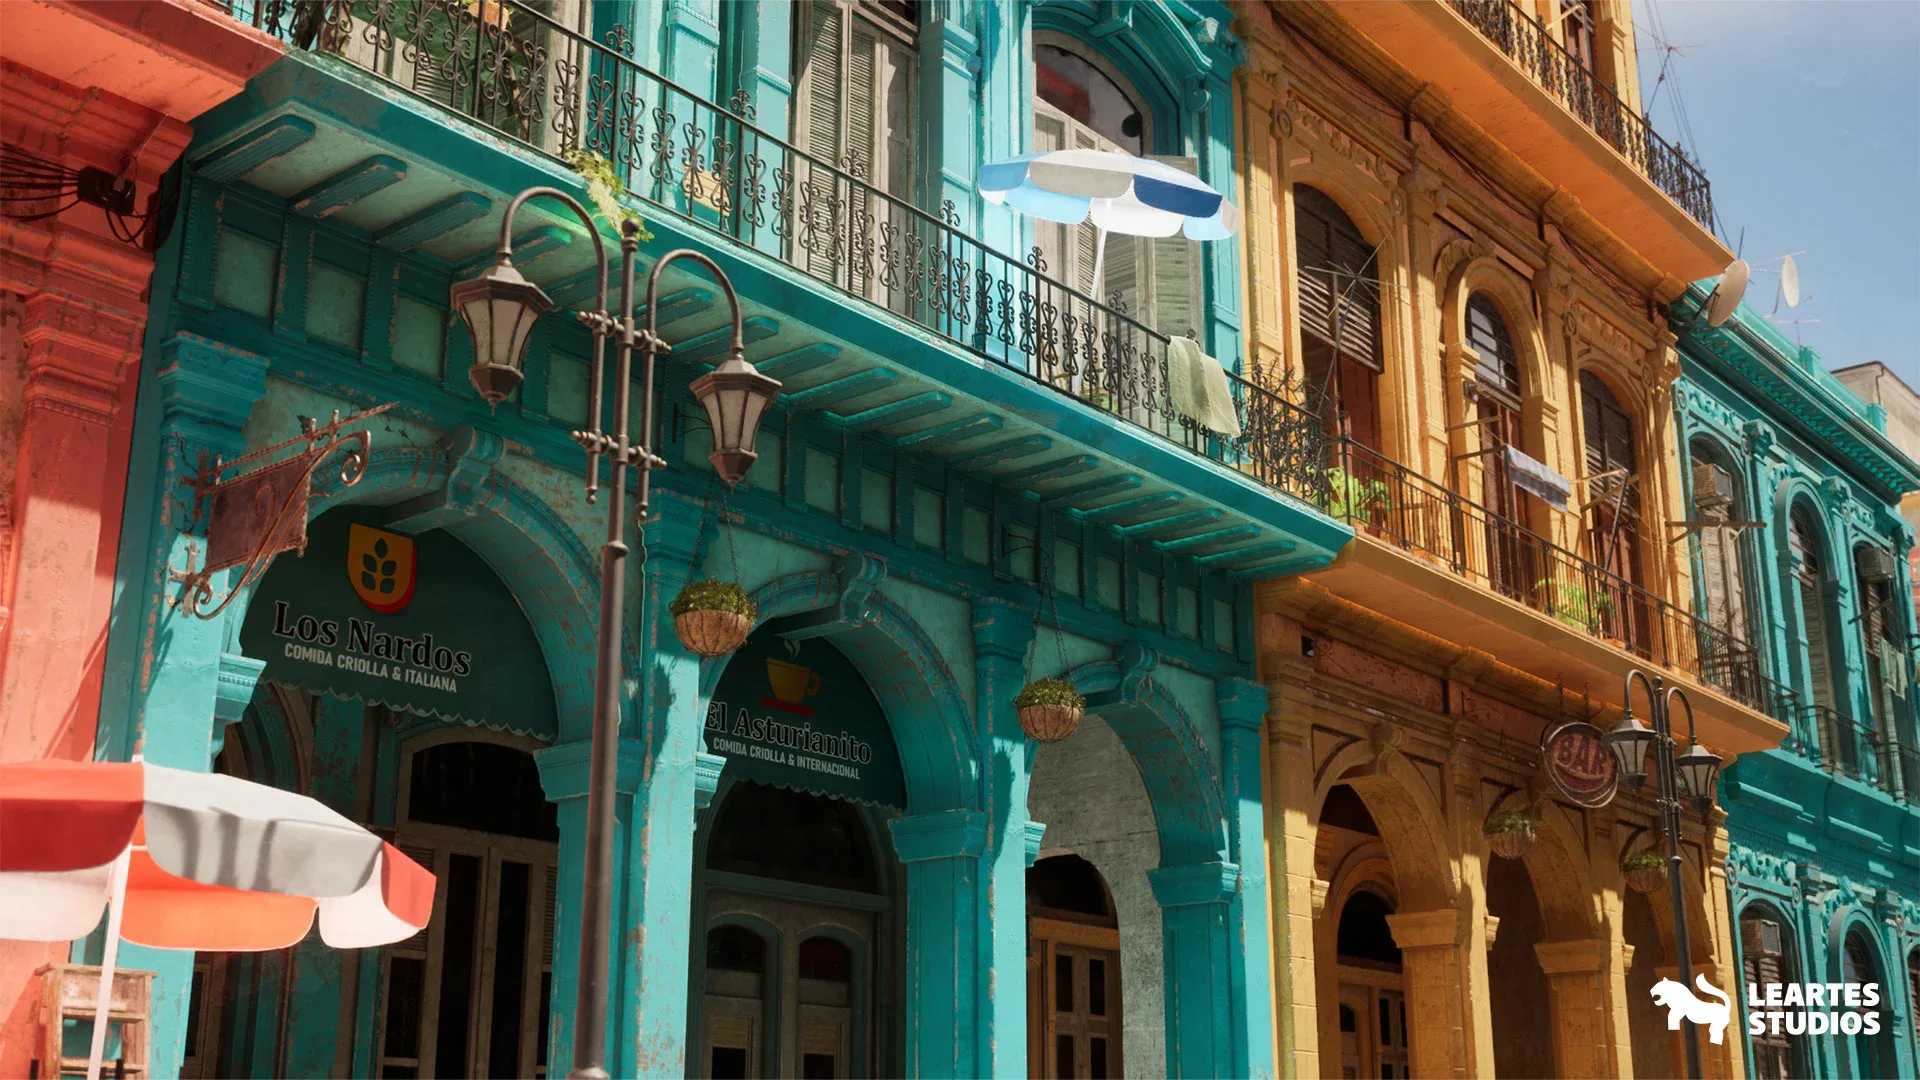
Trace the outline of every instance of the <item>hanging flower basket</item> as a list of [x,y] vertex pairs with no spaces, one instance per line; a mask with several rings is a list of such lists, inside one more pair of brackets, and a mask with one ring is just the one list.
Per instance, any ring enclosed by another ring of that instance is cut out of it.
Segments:
[[1483,826],[1483,832],[1492,851],[1501,858],[1516,859],[1524,857],[1531,849],[1535,840],[1535,822],[1525,811],[1511,810],[1492,815]]
[[754,602],[737,583],[708,579],[686,585],[670,604],[677,636],[688,650],[702,657],[710,658],[732,653],[743,644],[752,628],[757,613]]
[[1667,879],[1666,874],[1667,860],[1656,851],[1649,849],[1641,849],[1630,854],[1622,860],[1620,867],[1627,884],[1636,891],[1645,894],[1652,894],[1666,885]]
[[1015,703],[1020,724],[1029,737],[1043,743],[1054,743],[1064,740],[1075,731],[1084,711],[1085,699],[1071,683],[1057,678],[1044,678],[1027,683],[1016,698]]

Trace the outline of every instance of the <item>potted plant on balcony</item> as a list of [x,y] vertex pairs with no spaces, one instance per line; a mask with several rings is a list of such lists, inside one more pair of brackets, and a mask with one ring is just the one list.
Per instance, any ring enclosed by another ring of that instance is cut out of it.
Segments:
[[1667,858],[1652,849],[1644,848],[1630,853],[1621,860],[1620,868],[1627,884],[1636,891],[1645,894],[1654,893],[1666,883]]
[[670,604],[676,635],[689,651],[706,658],[730,654],[745,642],[757,615],[756,605],[743,588],[734,582],[708,579],[691,583],[682,589]]
[[1536,595],[1540,596],[1548,606],[1549,613],[1562,622],[1593,635],[1600,634],[1606,616],[1613,611],[1611,598],[1604,593],[1593,591],[1583,584],[1544,578],[1535,584]]
[[1343,467],[1334,465],[1325,471],[1327,485],[1319,501],[1321,507],[1329,516],[1341,521],[1371,525],[1376,514],[1392,510],[1388,485],[1380,479],[1356,477]]
[[1509,810],[1494,814],[1488,818],[1483,827],[1483,833],[1492,851],[1501,858],[1516,859],[1524,857],[1530,850],[1535,840],[1536,826],[1533,818],[1527,812],[1520,810]]
[[1085,698],[1071,682],[1057,678],[1044,678],[1027,682],[1014,700],[1019,721],[1028,736],[1042,743],[1054,743],[1065,739],[1075,731],[1084,711]]

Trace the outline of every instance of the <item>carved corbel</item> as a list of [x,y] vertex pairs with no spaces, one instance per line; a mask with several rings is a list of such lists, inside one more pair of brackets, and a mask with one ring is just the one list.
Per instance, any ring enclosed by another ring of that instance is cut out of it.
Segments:
[[1113,689],[1087,695],[1086,709],[1090,712],[1098,712],[1103,708],[1117,705],[1134,706],[1146,704],[1151,692],[1151,680],[1160,660],[1159,653],[1138,644],[1130,643],[1122,647],[1115,659],[1120,671],[1118,682]]
[[1312,919],[1318,920],[1324,912],[1329,898],[1332,882],[1315,877],[1310,884],[1310,907]]
[[486,488],[504,454],[505,442],[501,436],[469,425],[461,425],[448,432],[440,443],[448,458],[448,476],[442,488],[391,507],[385,525],[399,532],[418,533],[466,520],[484,512],[487,503]]
[[1374,726],[1369,737],[1374,756],[1370,769],[1371,774],[1377,776],[1387,775],[1391,768],[1401,757],[1401,748],[1405,741],[1405,729],[1390,721],[1382,721]]
[[886,576],[886,564],[882,558],[856,553],[840,556],[835,569],[840,592],[835,600],[824,607],[779,618],[768,623],[770,633],[791,640],[802,640],[839,634],[866,626],[876,617],[879,597],[877,589]]

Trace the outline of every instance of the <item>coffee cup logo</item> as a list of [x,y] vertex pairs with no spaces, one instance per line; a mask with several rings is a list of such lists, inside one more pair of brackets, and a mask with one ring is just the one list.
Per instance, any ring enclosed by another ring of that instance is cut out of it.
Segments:
[[766,662],[770,685],[776,698],[790,705],[800,704],[804,699],[818,693],[821,685],[820,676],[804,665],[768,658]]

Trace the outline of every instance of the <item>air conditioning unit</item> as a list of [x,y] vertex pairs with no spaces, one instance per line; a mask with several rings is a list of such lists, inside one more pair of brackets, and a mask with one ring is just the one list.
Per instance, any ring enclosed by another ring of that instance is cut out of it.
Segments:
[[1856,566],[1859,577],[1864,581],[1877,583],[1892,581],[1896,575],[1892,556],[1883,549],[1869,545],[1856,550]]
[[1693,490],[1695,507],[1702,512],[1730,507],[1735,501],[1732,477],[1726,470],[1711,464],[1696,464],[1693,469]]
[[1783,952],[1780,925],[1772,920],[1750,919],[1740,921],[1742,952],[1747,957],[1753,959],[1782,957]]

